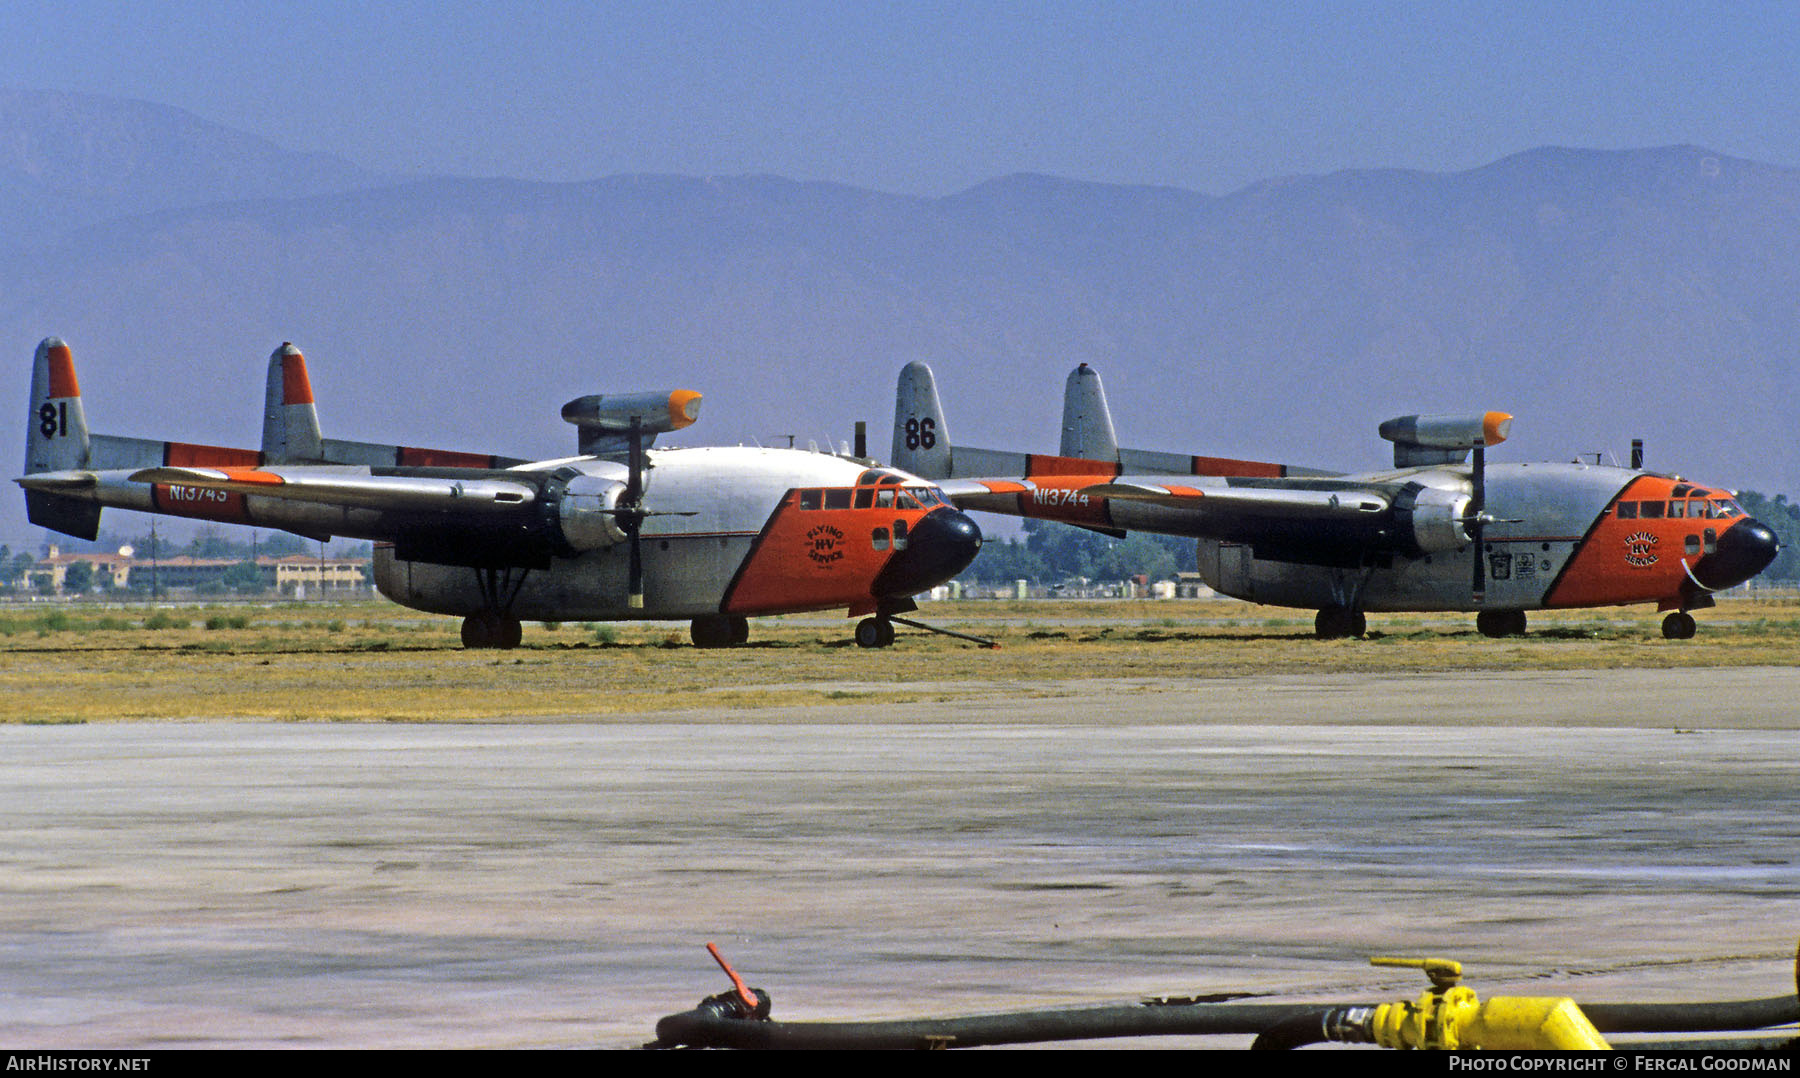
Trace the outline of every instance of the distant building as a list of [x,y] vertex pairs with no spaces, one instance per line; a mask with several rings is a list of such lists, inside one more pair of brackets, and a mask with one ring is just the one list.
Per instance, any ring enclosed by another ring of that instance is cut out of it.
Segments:
[[1216,593],[1197,572],[1176,572],[1174,597],[1181,598],[1213,598]]
[[[150,559],[129,557],[116,553],[90,554],[68,554],[51,544],[46,555],[11,582],[18,588],[65,593],[68,571],[79,562],[93,566],[93,587],[121,589],[155,587],[158,591],[217,590],[228,585],[227,573],[245,564],[248,559],[173,557]],[[298,554],[282,557],[257,557],[254,561],[263,591],[312,596],[367,589],[370,575],[367,559],[327,558]]]
[[367,561],[360,559],[324,559],[299,554],[278,558],[257,558],[258,567],[269,573],[267,585],[285,594],[290,591],[311,595],[320,592],[340,592],[365,588],[369,578]]
[[37,588],[40,580],[47,577],[51,591],[63,592],[68,571],[76,564],[87,564],[93,568],[92,581],[94,586],[127,587],[133,559],[117,553],[85,554],[65,554],[55,545],[51,545],[46,556],[24,572],[23,579],[13,581],[16,587]]

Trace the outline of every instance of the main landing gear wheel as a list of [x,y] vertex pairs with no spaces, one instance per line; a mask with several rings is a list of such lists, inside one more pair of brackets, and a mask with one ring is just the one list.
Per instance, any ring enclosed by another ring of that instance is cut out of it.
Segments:
[[1367,631],[1366,615],[1342,606],[1330,606],[1320,610],[1315,619],[1315,634],[1318,639],[1337,639],[1347,637],[1362,637]]
[[892,622],[885,617],[871,617],[859,622],[855,631],[855,638],[858,646],[864,648],[882,648],[890,646],[894,642],[895,634]]
[[471,649],[515,649],[522,641],[522,626],[520,620],[496,613],[485,613],[464,618],[461,628],[461,640],[464,647]]
[[747,619],[741,616],[711,615],[692,619],[690,635],[695,646],[701,648],[714,648],[740,645],[747,642],[749,631]]
[[1523,635],[1526,631],[1527,619],[1525,611],[1510,611],[1489,610],[1479,612],[1477,616],[1477,629],[1482,635],[1492,638]]
[[1677,640],[1693,639],[1696,631],[1696,623],[1692,615],[1684,611],[1676,611],[1668,614],[1662,622],[1662,634],[1666,639]]

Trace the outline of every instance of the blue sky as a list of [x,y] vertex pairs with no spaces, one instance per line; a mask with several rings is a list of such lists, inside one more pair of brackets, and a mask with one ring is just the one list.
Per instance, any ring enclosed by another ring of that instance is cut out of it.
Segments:
[[1098,181],[1173,185],[1218,194],[1270,176],[1364,166],[1459,170],[1546,143],[1608,149],[1694,142],[1727,154],[1784,165],[1800,164],[1799,4],[1308,3],[554,3],[178,3],[66,0],[0,7],[0,83],[151,99],[298,149],[330,151],[383,170],[577,180],[624,172],[765,173],[937,196],[1010,172],[1037,171]]

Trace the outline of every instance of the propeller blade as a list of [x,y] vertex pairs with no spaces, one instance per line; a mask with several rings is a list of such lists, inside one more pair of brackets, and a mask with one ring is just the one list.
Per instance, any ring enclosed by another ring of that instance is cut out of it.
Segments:
[[641,610],[644,606],[643,579],[640,545],[637,529],[632,527],[629,537],[628,608]]
[[1478,446],[1473,449],[1472,468],[1472,495],[1469,514],[1470,521],[1468,531],[1473,547],[1472,589],[1474,602],[1481,603],[1485,599],[1484,528],[1485,498],[1485,447]]
[[629,434],[628,483],[619,501],[629,510],[617,516],[619,524],[629,541],[628,580],[628,608],[642,610],[644,603],[640,534],[644,515],[642,508],[644,453],[641,417],[633,416],[630,421]]

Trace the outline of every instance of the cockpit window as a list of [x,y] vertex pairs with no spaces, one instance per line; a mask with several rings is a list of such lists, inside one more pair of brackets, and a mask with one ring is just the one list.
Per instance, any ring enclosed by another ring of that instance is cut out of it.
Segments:
[[803,510],[816,510],[822,507],[823,491],[815,489],[800,490],[799,497],[799,507]]
[[852,491],[846,487],[825,490],[825,509],[847,509],[851,507]]

